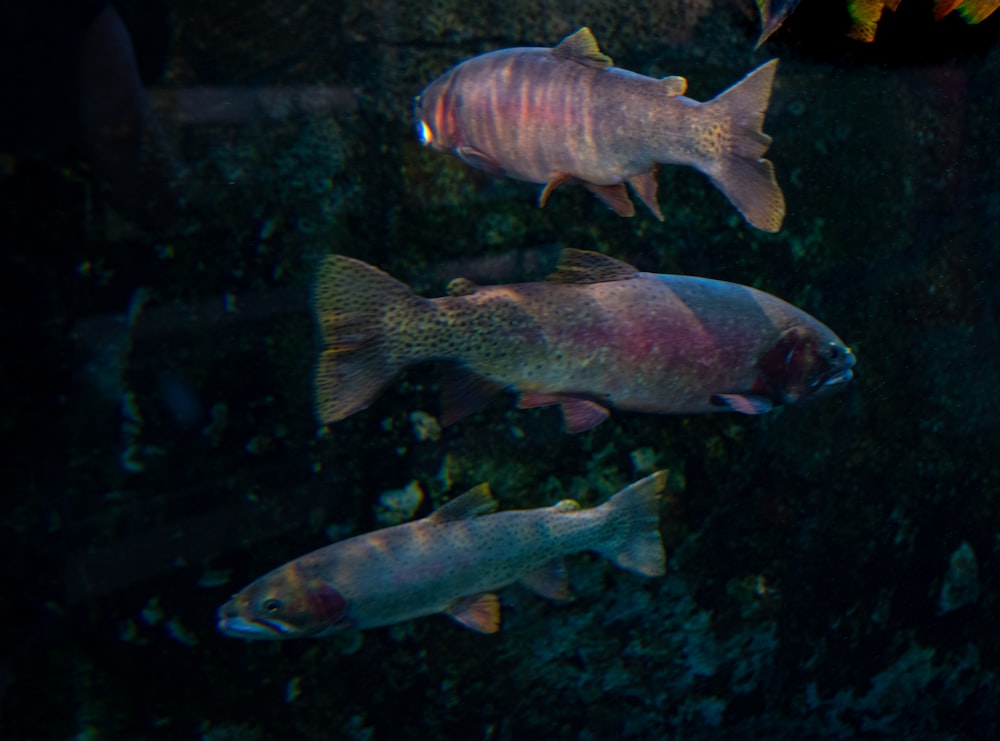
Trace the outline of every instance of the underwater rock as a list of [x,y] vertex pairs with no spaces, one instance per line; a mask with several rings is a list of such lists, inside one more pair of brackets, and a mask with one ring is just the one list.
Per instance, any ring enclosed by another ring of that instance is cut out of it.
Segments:
[[965,606],[977,600],[979,596],[980,590],[977,561],[973,549],[967,541],[963,541],[950,557],[949,564],[942,583],[939,600],[939,609],[941,614],[947,613]]

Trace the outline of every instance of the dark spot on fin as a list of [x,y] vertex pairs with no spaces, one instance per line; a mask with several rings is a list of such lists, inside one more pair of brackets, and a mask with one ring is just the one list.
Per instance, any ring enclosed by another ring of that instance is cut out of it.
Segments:
[[571,595],[568,583],[568,576],[563,559],[557,558],[524,576],[520,580],[521,585],[538,595],[556,601],[564,601],[569,599]]
[[586,182],[582,183],[593,193],[596,195],[618,215],[624,217],[631,217],[635,215],[635,211],[634,206],[629,197],[624,183],[619,183],[611,185],[601,185]]
[[663,469],[623,489],[601,506],[615,521],[608,531],[617,534],[595,549],[602,555],[620,567],[647,576],[660,576],[666,572],[665,556],[659,529],[660,498],[668,479],[668,472]]
[[518,407],[524,409],[551,405],[556,404],[560,405],[563,416],[566,431],[573,434],[585,431],[597,426],[608,417],[608,409],[594,401],[566,395],[525,392],[520,395]]
[[[546,278],[550,281],[568,283],[597,283],[633,279],[638,273],[637,269],[627,263],[597,252],[567,248],[561,252],[557,270]],[[558,399],[546,403],[560,403]]]
[[485,408],[492,399],[502,391],[506,386],[465,369],[451,366],[441,380],[442,411],[439,422],[446,427],[465,417],[478,412]]
[[475,293],[480,287],[477,283],[467,278],[460,277],[454,279],[447,284],[446,292],[448,296],[466,296]]
[[497,510],[498,505],[491,493],[489,485],[486,483],[482,483],[445,504],[426,518],[426,520],[437,523],[451,522],[468,519],[492,513]]
[[773,405],[771,401],[765,397],[751,394],[717,394],[712,396],[712,403],[720,406],[724,406],[734,411],[750,415],[762,414],[771,411]]
[[686,78],[679,76],[670,76],[660,79],[668,96],[673,97],[682,95],[686,92],[688,84]]
[[472,147],[466,146],[460,146],[455,148],[455,154],[464,162],[470,166],[483,171],[495,177],[504,177],[506,173],[500,164],[487,155]]
[[333,254],[322,262],[316,280],[314,295],[314,308],[324,344],[315,372],[316,414],[324,424],[340,420],[367,407],[400,369],[388,361],[391,340],[381,323],[381,316],[387,307],[396,307],[402,317],[419,310],[425,300],[416,297],[408,287],[385,273],[358,260]]
[[711,117],[717,125],[728,129],[728,136],[724,139],[706,135],[703,141],[705,162],[697,165],[726,196],[752,226],[767,232],[779,232],[786,210],[784,196],[776,180],[773,164],[764,157],[772,138],[762,131],[765,113],[769,103],[778,60],[774,59],[762,65],[713,99],[702,104],[706,118]]
[[658,205],[657,196],[658,186],[655,168],[652,172],[634,176],[628,180],[629,184],[640,199],[654,214],[660,221],[664,221],[664,217]]
[[495,594],[488,593],[466,597],[456,600],[446,612],[452,619],[466,627],[479,632],[490,634],[497,632],[500,627],[500,607],[499,600]]
[[551,50],[553,54],[562,57],[596,68],[605,69],[614,65],[613,60],[601,52],[596,39],[588,27],[582,27],[575,33],[565,38]]
[[572,174],[564,173],[557,173],[550,179],[539,196],[538,203],[540,207],[544,207],[550,195],[555,189],[573,178]]

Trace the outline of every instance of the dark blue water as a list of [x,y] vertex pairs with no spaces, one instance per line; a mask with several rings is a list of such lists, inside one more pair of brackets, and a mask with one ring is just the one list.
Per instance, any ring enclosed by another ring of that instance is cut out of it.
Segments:
[[[1000,17],[969,27],[954,14],[934,24],[927,1],[911,0],[884,18],[873,45],[849,40],[845,7],[810,0],[756,53],[759,20],[752,2],[398,2],[198,3],[42,4],[0,12],[0,333],[0,430],[3,436],[0,670],[0,736],[12,739],[229,739],[986,738],[997,733],[996,569],[1000,568],[1000,326],[1000,134]],[[689,417],[621,412],[579,436],[565,434],[555,408],[518,410],[510,393],[437,434],[443,364],[410,367],[366,410],[324,428],[313,414],[313,371],[320,340],[310,311],[314,270],[333,251],[374,264],[432,297],[458,275],[495,283],[544,279],[563,247],[601,251],[648,271],[704,276],[751,285],[786,299],[831,326],[859,358],[854,380],[839,395],[753,417],[730,413]],[[565,185],[539,210],[536,185],[491,178],[418,143],[411,98],[456,62],[500,47],[552,45],[585,24],[618,66],[656,77],[682,75],[694,100],[707,100],[771,57],[781,60],[765,126],[788,214],[776,235],[752,229],[700,173],[666,166],[658,176],[663,224],[644,211],[621,219],[581,187]],[[483,480],[490,483],[502,509],[540,507],[570,496],[591,507],[657,466],[672,471],[661,519],[668,575],[644,580],[588,553],[568,559],[574,601],[556,605],[515,586],[502,590],[503,629],[488,637],[437,615],[344,637],[276,643],[239,641],[216,631],[215,611],[233,592],[292,557],[384,523],[385,494],[419,484],[418,517]]]

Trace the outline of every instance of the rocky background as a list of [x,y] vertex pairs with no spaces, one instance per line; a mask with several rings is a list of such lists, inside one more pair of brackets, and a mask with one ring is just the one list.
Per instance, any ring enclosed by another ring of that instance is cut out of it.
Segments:
[[[72,130],[47,146],[0,157],[3,278],[0,430],[4,443],[0,618],[0,734],[10,739],[227,739],[986,738],[1000,732],[996,573],[1000,566],[1000,250],[999,16],[972,28],[953,15],[933,24],[927,2],[910,0],[884,19],[873,45],[848,40],[844,6],[805,0],[783,29],[755,52],[760,21],[750,0],[424,2],[177,2],[120,5],[162,134],[158,167],[145,167],[136,190],[114,192]],[[311,409],[311,375],[317,340],[309,309],[311,275],[320,256],[336,250],[376,264],[431,296],[458,274],[493,283],[542,278],[563,246],[600,250],[651,271],[693,274],[747,283],[788,299],[833,327],[858,355],[857,379],[837,398],[754,418],[725,414],[689,418],[617,413],[594,431],[569,437],[553,409],[516,411],[509,396],[447,430],[437,424],[439,366],[409,369],[370,409],[320,430]],[[621,220],[582,188],[561,188],[540,211],[534,185],[492,179],[418,145],[410,101],[433,78],[466,57],[509,45],[549,45],[586,24],[619,66],[654,76],[684,75],[692,98],[706,100],[770,57],[782,59],[765,127],[789,212],[780,234],[755,232],[695,170],[665,167],[659,175],[663,224],[644,212]],[[643,581],[589,554],[569,560],[575,601],[555,606],[515,586],[503,592],[504,630],[484,637],[436,616],[347,638],[277,644],[236,642],[215,632],[214,611],[237,588],[291,558],[337,539],[431,509],[482,480],[490,482],[503,508],[543,506],[569,495],[590,506],[656,466],[672,470],[662,527],[671,567],[666,578]]]

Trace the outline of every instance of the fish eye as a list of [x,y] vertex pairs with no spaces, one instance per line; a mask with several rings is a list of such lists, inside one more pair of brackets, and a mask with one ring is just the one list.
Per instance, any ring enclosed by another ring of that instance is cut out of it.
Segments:
[[433,139],[433,133],[424,121],[421,118],[418,122],[417,131],[418,137],[422,145],[426,146],[430,144]]
[[277,614],[283,608],[283,604],[281,600],[273,598],[269,598],[264,600],[261,604],[263,610],[270,614]]
[[835,361],[839,359],[843,354],[839,346],[831,343],[827,349],[827,358],[831,361]]

